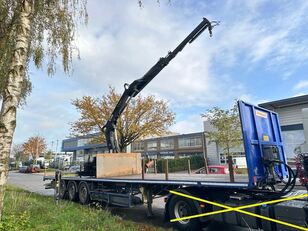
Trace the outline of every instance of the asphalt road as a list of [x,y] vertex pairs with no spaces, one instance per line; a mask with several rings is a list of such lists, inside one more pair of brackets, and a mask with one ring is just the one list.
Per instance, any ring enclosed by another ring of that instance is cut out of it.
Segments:
[[54,190],[52,189],[45,189],[44,185],[43,176],[42,174],[27,174],[15,172],[9,172],[8,181],[8,183],[24,189],[28,191],[50,196],[54,195]]
[[[146,215],[146,206],[144,205],[133,208],[123,208],[109,207],[105,209],[109,210],[113,214],[121,217],[126,220],[130,220],[139,223],[144,223],[149,224],[163,228],[167,230],[172,230],[172,227],[170,223],[164,221],[164,202],[163,198],[153,200],[153,207],[154,217],[149,219]],[[46,190],[44,187],[43,174],[27,174],[15,172],[9,172],[8,183],[32,192],[38,193],[44,195],[50,196],[54,195],[54,190],[50,189]],[[247,231],[250,229],[245,229],[216,223],[212,223],[205,231],[225,230],[226,231]]]

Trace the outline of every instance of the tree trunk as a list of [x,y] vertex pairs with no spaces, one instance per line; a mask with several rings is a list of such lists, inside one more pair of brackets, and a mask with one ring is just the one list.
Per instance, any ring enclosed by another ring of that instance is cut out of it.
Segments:
[[227,160],[228,158],[228,164],[229,172],[230,182],[235,182],[234,175],[233,161],[232,158],[233,160],[232,156],[228,155]]
[[228,144],[227,147],[227,152],[228,166],[229,170],[230,182],[234,182],[235,180],[234,175],[233,160],[232,156],[230,154],[230,149]]
[[229,172],[230,182],[234,182],[235,180],[234,175],[233,160],[232,156],[230,154],[230,148],[228,143],[227,146],[227,156],[228,164]]
[[28,51],[30,41],[29,38],[30,37],[31,21],[33,14],[34,0],[22,0],[18,22],[16,28],[16,40],[8,72],[8,83],[6,89],[4,90],[1,110],[0,115],[0,219],[2,218],[4,189],[7,180],[8,170],[8,163],[12,141],[16,125],[16,111],[20,101],[21,91],[23,82],[25,79],[25,71],[27,67]]

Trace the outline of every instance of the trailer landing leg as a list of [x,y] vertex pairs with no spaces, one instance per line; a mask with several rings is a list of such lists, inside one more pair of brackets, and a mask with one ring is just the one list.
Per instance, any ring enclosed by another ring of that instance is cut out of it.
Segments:
[[152,208],[153,198],[152,188],[150,187],[148,187],[146,191],[147,191],[147,216],[148,218],[152,218],[154,216]]

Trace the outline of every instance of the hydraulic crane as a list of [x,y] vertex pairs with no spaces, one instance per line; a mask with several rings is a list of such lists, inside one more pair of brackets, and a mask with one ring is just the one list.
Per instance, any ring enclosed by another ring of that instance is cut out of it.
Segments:
[[216,21],[211,22],[204,17],[202,21],[173,51],[169,51],[165,57],[161,57],[155,65],[142,77],[133,81],[131,84],[124,84],[124,91],[121,97],[111,115],[111,116],[104,126],[104,131],[109,152],[113,152],[115,153],[119,152],[119,148],[116,130],[117,121],[128,104],[130,100],[141,92],[145,86],[157,76],[169,63],[188,43],[192,43],[204,30],[208,29],[210,36],[212,36],[212,28],[220,23]]
[[[248,173],[248,182],[227,182],[218,180],[216,175],[214,182],[205,178],[200,180],[194,176],[187,179],[183,178],[169,179],[150,179],[139,178],[134,175],[130,175],[122,178],[105,176],[98,176],[96,170],[103,166],[96,167],[96,156],[92,162],[84,162],[84,171],[78,172],[79,176],[62,177],[61,173],[57,172],[55,177],[45,175],[44,180],[52,180],[50,187],[54,187],[59,198],[68,198],[72,201],[78,200],[83,204],[88,204],[91,200],[105,203],[111,205],[126,207],[133,207],[143,203],[138,195],[146,195],[147,201],[148,215],[152,215],[152,200],[165,195],[165,220],[178,220],[172,224],[179,230],[187,231],[192,230],[200,230],[212,220],[234,225],[256,229],[262,229],[266,231],[287,230],[294,230],[294,227],[303,230],[307,230],[308,216],[308,203],[304,200],[286,201],[274,202],[270,200],[306,193],[299,191],[293,191],[296,181],[297,175],[287,164],[278,114],[263,108],[239,100],[238,104]],[[157,63],[142,77],[129,84],[124,85],[125,90],[104,127],[104,131],[109,151],[115,153],[119,151],[119,147],[117,138],[116,125],[119,118],[131,99],[137,95],[188,43],[192,43],[206,28],[212,36],[212,28],[219,22],[211,22],[205,18],[172,52],[159,59]],[[297,168],[299,172],[300,182],[308,188],[308,154],[300,154],[297,161]],[[227,212],[221,214],[226,205],[231,208],[244,206],[249,209],[249,213],[252,217],[247,216],[247,211],[243,213]],[[113,160],[115,155],[111,154],[104,154]],[[197,201],[190,198],[201,198],[202,204]],[[205,213],[211,213],[211,216],[199,216]]]

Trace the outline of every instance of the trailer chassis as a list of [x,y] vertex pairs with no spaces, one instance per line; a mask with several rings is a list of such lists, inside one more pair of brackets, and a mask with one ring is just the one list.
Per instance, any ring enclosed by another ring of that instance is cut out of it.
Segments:
[[[169,189],[189,195],[213,201],[224,202],[230,200],[230,196],[234,195],[245,198],[253,198],[258,201],[257,197],[261,192],[265,197],[267,193],[270,197],[274,193],[270,191],[266,192],[249,187],[247,183],[214,182],[198,181],[164,180],[121,179],[104,178],[100,179],[92,177],[66,177],[61,175],[61,172],[57,172],[55,176],[44,177],[44,180],[49,180],[52,182],[47,186],[55,189],[57,199],[66,199],[84,204],[88,204],[92,201],[100,202],[108,206],[116,206],[129,208],[144,204],[147,204],[147,216],[150,217],[154,216],[152,208],[153,200],[160,197],[165,197],[165,214],[164,218],[167,222],[174,218],[178,218],[193,214],[199,214],[213,211],[213,206],[184,198],[169,193]],[[201,218],[175,222],[174,224],[178,230],[197,230],[201,227],[207,225],[210,221],[212,217],[201,217]]]

